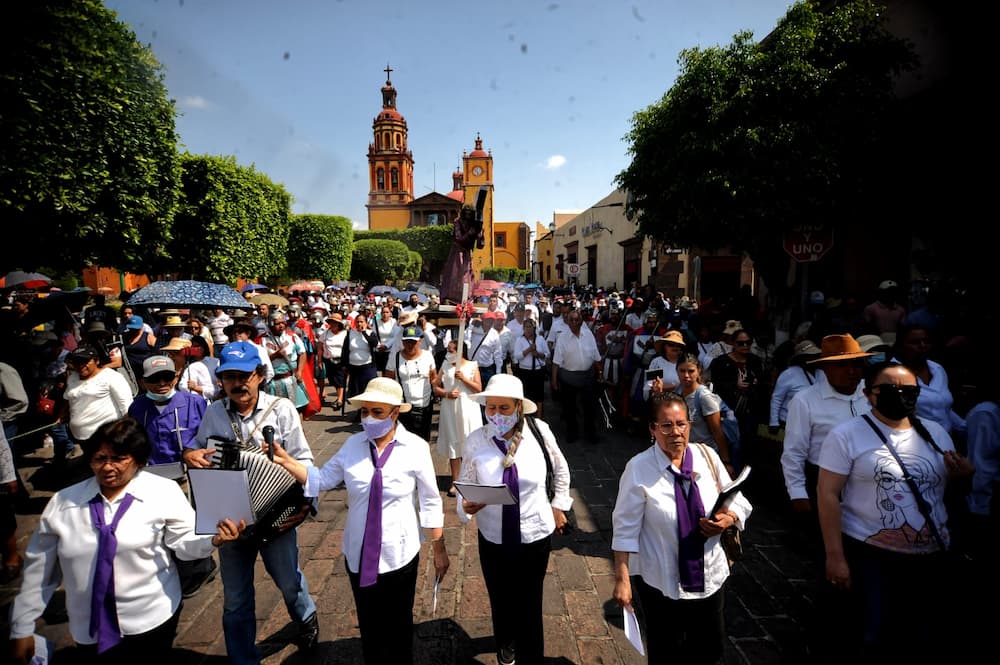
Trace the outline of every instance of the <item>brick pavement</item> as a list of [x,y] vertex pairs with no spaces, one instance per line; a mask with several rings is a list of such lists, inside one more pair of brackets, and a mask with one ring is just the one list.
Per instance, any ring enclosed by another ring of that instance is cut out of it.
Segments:
[[[600,444],[561,443],[570,465],[578,528],[572,535],[555,537],[545,584],[544,613],[547,661],[554,664],[628,665],[646,662],[624,639],[620,612],[612,601],[611,513],[621,472],[626,461],[648,443],[618,428],[603,433]],[[764,454],[749,493],[756,506],[744,538],[747,554],[728,585],[726,663],[736,665],[833,661],[831,642],[817,647],[807,627],[822,587],[814,581],[814,564],[792,548],[775,448]],[[278,593],[257,561],[257,634],[268,664],[287,663],[345,664],[361,662],[356,616],[341,552],[341,539],[346,516],[345,493],[340,490],[323,494],[318,515],[298,529],[303,568],[318,607],[322,644],[309,657],[297,653],[288,617]],[[432,564],[425,544],[415,606],[417,662],[422,664],[495,663],[488,599],[479,566],[475,522],[461,526],[455,513],[455,499],[445,497],[445,536],[452,567],[441,585],[437,611],[431,615]],[[221,625],[221,581],[217,578],[184,604],[172,663],[199,665],[226,662]],[[21,471],[33,499],[19,517],[19,544],[22,550],[53,487],[43,460],[30,456],[21,458]],[[357,427],[326,409],[304,425],[318,464],[325,462]],[[71,654],[71,640],[56,597],[38,630],[57,643],[57,657]],[[3,622],[18,582],[0,587]],[[546,404],[547,420],[559,436],[563,434],[556,404]],[[449,485],[447,460],[434,456],[441,490]]]

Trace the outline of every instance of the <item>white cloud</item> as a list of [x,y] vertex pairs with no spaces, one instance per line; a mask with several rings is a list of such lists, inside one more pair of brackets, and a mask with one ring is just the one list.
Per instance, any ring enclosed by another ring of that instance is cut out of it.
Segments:
[[182,108],[197,109],[206,109],[210,107],[211,103],[203,97],[195,95],[197,96],[187,96],[180,99],[179,104]]
[[556,154],[549,157],[546,162],[545,168],[549,170],[554,170],[559,168],[566,164],[566,160],[565,156]]

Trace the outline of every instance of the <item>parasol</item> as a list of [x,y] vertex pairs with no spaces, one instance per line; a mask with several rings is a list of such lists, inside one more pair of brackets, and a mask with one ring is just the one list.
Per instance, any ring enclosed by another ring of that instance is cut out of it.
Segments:
[[406,291],[400,291],[398,294],[398,298],[405,301],[409,299],[410,295],[417,295],[419,303],[426,304],[428,301],[428,297],[418,291],[410,290]]
[[249,300],[244,302],[244,306],[248,302],[253,305],[262,304],[266,304],[272,306],[276,306],[285,307],[289,305],[290,301],[286,298],[278,294],[272,293],[261,294],[253,295]]
[[167,306],[185,308],[237,308],[246,307],[246,299],[233,288],[227,285],[193,280],[181,280],[177,281],[158,281],[141,288],[129,297],[126,303],[135,306],[140,305],[158,307]]
[[91,294],[91,290],[85,286],[73,290],[52,292],[46,297],[40,297],[33,300],[29,305],[29,320],[33,323],[41,323],[67,317],[71,318],[74,313],[82,312]]
[[51,284],[51,278],[41,273],[20,271],[10,271],[0,281],[0,288],[12,288],[33,289],[43,288]]
[[325,287],[324,281],[314,280],[302,280],[295,283],[288,287],[288,292],[303,291],[309,292],[312,291],[322,291]]
[[390,295],[395,297],[399,294],[399,290],[390,285],[377,285],[370,288],[367,292],[367,294],[380,295]]
[[269,287],[263,284],[255,283],[257,284],[248,284],[243,286],[240,290],[241,293],[246,293],[252,291],[270,291]]

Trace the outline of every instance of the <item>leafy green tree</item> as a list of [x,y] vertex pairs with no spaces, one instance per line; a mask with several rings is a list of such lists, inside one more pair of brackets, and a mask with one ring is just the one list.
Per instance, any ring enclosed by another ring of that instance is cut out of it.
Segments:
[[632,161],[615,182],[630,193],[626,211],[638,219],[638,232],[677,247],[726,248],[748,252],[770,285],[781,284],[789,262],[782,249],[781,234],[799,224],[821,224],[834,228],[857,218],[881,180],[873,176],[884,166],[878,159],[894,105],[893,78],[916,63],[911,47],[885,30],[884,7],[868,0],[854,0],[822,12],[811,2],[796,3],[762,44],[753,42],[751,33],[739,33],[730,46],[683,50],[680,56],[680,76],[660,101],[635,114],[627,138]]
[[218,157],[185,153],[180,157],[183,169],[180,206],[175,217],[175,237],[169,247],[170,255],[176,258],[156,266],[156,272],[171,272],[223,283],[234,283],[240,277],[266,281],[285,273],[287,266],[291,196],[284,188],[253,168],[239,165],[233,156]]
[[353,233],[351,221],[348,217],[312,214],[292,215],[291,222],[291,230],[288,242],[288,269],[291,274],[303,279],[320,279],[327,283],[348,279],[351,271]]
[[415,280],[419,278],[423,264],[423,259],[419,253],[411,250],[408,251],[409,261],[405,273],[398,278],[404,280]]
[[356,230],[354,237],[355,241],[365,239],[383,239],[400,241],[406,245],[410,250],[418,252],[422,258],[423,264],[418,272],[418,276],[422,274],[427,276],[429,280],[435,283],[439,281],[441,272],[453,242],[454,227],[450,225],[386,230]]
[[404,278],[411,260],[410,253],[405,244],[397,240],[365,239],[353,242],[352,271],[351,278],[371,284],[383,284]]
[[7,12],[0,54],[4,64],[0,76],[0,207],[6,225],[37,236],[45,241],[4,243],[0,256],[2,265],[31,269],[43,264],[58,269],[78,270],[91,263],[133,270],[146,268],[148,258],[162,253],[169,239],[179,176],[173,102],[167,98],[161,67],[150,50],[138,43],[133,32],[98,0],[50,0],[20,4],[15,12]]

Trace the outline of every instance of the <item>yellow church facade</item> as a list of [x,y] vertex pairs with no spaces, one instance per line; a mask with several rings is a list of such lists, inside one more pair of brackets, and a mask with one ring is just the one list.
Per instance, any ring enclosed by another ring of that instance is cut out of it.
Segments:
[[462,167],[453,173],[453,189],[448,195],[434,192],[415,199],[413,180],[414,155],[408,148],[408,129],[405,119],[396,108],[396,90],[391,81],[391,67],[386,67],[386,84],[381,88],[382,108],[373,121],[373,136],[368,152],[370,190],[366,207],[368,212],[368,229],[373,230],[386,230],[453,223],[463,204],[475,205],[481,188],[486,187],[486,201],[483,212],[484,228],[484,248],[473,250],[472,259],[475,280],[479,279],[484,269],[497,265],[493,211],[493,160],[491,152],[483,149],[483,141],[477,133],[473,151],[463,150]]

